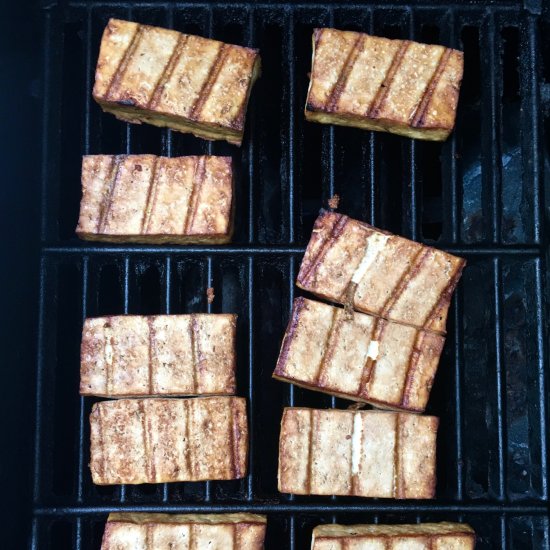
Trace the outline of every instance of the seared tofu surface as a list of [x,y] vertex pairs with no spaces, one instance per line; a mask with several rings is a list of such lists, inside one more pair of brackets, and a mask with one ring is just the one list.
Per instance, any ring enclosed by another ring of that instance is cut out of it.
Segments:
[[406,40],[392,40],[362,33],[325,28],[314,29],[312,68],[305,112],[306,119],[317,122],[350,126],[371,130],[385,131],[419,139],[441,141],[446,139],[454,127],[459,93],[463,72],[463,53],[443,46],[423,44]]
[[311,550],[457,550],[473,550],[475,546],[475,533],[469,525],[460,523],[441,522],[441,523],[400,524],[390,525],[375,524],[365,525],[346,525],[328,524],[314,527]]
[[445,339],[442,335],[360,313],[347,311],[342,308],[300,297],[295,299],[291,316],[283,341],[278,361],[273,376],[277,379],[352,400],[368,402],[376,406],[421,412],[425,409]]
[[465,264],[465,260],[442,251],[375,228],[365,223],[335,212],[322,211],[316,221],[297,278],[297,286],[323,298],[352,307],[356,310],[396,322],[444,334],[450,301]]
[[260,58],[257,50],[175,31],[111,18],[103,34],[96,71],[93,95],[104,111],[112,113],[121,120],[137,123],[144,122],[213,140],[220,139],[240,146],[243,136],[246,110],[251,89],[260,72]]
[[95,403],[90,414],[91,436],[91,460],[90,465],[93,481],[97,485],[159,483],[167,482],[240,479],[246,475],[248,447],[248,432],[245,399],[234,397],[205,397],[188,399],[125,399]]
[[375,411],[325,410],[291,407],[284,410],[281,426],[279,447],[278,486],[280,492],[304,495],[334,495],[405,499],[431,499],[435,496],[436,474],[436,437],[439,420],[435,417],[404,413]]
[[109,517],[104,532],[101,550],[157,550],[161,549],[184,550],[263,550],[267,520],[265,516],[244,513],[228,514],[191,514],[187,515],[142,513],[111,513]]
[[199,243],[220,244],[230,242],[233,230],[233,182],[232,161],[230,157],[194,156],[168,158],[151,155],[89,155],[82,158],[82,195],[79,220],[76,232],[79,237],[86,240],[161,244],[168,243],[180,244]]
[[235,393],[235,376],[236,314],[192,314],[185,315],[134,316],[130,315],[89,318],[84,323],[81,346],[80,394],[104,397],[128,397],[198,395],[231,395]]

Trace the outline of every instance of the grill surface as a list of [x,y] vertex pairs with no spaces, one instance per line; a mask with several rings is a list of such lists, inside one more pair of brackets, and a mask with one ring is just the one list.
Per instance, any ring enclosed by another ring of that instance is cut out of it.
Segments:
[[[325,522],[366,522],[467,521],[477,530],[479,548],[549,548],[548,441],[546,290],[548,230],[544,215],[545,131],[539,87],[550,73],[549,28],[535,0],[523,6],[505,2],[481,6],[474,4],[352,5],[332,7],[328,4],[229,4],[90,2],[45,3],[35,10],[43,35],[40,82],[35,91],[42,101],[42,137],[40,246],[28,250],[39,276],[29,295],[27,316],[38,315],[35,348],[22,341],[36,357],[36,378],[34,461],[30,538],[32,549],[98,549],[108,511],[219,512],[238,510],[269,514],[266,548],[308,549],[313,525]],[[441,417],[436,501],[407,502],[279,495],[276,489],[277,444],[282,408],[286,405],[346,407],[349,403],[273,381],[271,377],[294,295],[296,273],[317,212],[335,192],[341,196],[340,211],[375,225],[466,257],[469,262],[451,309],[448,337],[427,412]],[[143,314],[207,312],[238,312],[238,395],[248,397],[251,439],[249,476],[241,481],[95,488],[90,478],[88,416],[94,399],[78,397],[79,349],[82,320],[87,316],[128,313]],[[147,126],[126,125],[103,113],[90,97],[101,32],[111,15],[261,48],[263,74],[252,93],[242,150]],[[307,90],[312,28],[330,26],[437,43],[465,50],[465,75],[455,132],[446,144],[426,143],[377,133],[305,123],[302,111]],[[238,170],[236,230],[233,245],[218,247],[161,247],[92,245],[78,241],[74,234],[78,213],[82,153],[222,154],[232,154]],[[215,303],[207,304],[206,287],[215,287]]]

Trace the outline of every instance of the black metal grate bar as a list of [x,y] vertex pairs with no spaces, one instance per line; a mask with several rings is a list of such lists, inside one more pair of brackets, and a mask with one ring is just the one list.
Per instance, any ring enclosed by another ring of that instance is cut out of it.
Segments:
[[[323,522],[413,522],[448,519],[470,522],[480,534],[479,548],[549,548],[548,493],[548,335],[546,311],[548,230],[544,216],[544,146],[539,91],[543,63],[539,19],[512,2],[497,2],[488,7],[470,3],[378,3],[373,5],[317,3],[71,2],[42,7],[44,25],[40,279],[37,338],[35,462],[31,548],[95,549],[107,514],[113,511],[199,513],[252,512],[269,514],[267,548],[306,548],[313,525]],[[280,495],[276,489],[278,423],[283,406],[347,407],[347,402],[272,381],[270,377],[297,290],[294,281],[317,212],[337,192],[342,210],[379,226],[467,258],[468,265],[452,305],[446,346],[428,410],[442,418],[438,444],[438,499],[428,502],[345,499]],[[87,417],[92,400],[77,397],[78,343],[69,335],[86,316],[111,313],[181,313],[196,311],[238,313],[238,393],[248,398],[251,468],[243,481],[97,489],[91,482],[87,466],[89,438]],[[169,130],[123,124],[102,113],[91,97],[99,35],[109,16],[123,17],[262,48],[269,62],[251,97],[243,148],[202,141]],[[322,25],[359,29],[375,34],[439,42],[466,50],[466,71],[456,131],[443,145],[408,140],[380,133],[306,123],[303,114],[311,52],[311,28]],[[237,172],[237,212],[234,244],[227,246],[153,246],[82,243],[72,235],[78,211],[79,163],[74,160],[78,153],[232,154]],[[206,299],[206,287],[213,287],[216,297],[212,305]],[[517,70],[518,90],[505,80]],[[516,124],[519,129],[511,141],[508,130]]]

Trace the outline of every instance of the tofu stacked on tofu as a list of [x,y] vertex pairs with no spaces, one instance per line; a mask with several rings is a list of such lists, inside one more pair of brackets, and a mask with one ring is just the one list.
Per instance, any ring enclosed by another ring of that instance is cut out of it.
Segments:
[[413,414],[424,412],[445,340],[445,325],[451,298],[465,263],[462,259],[441,251],[377,229],[367,224],[333,212],[322,212],[316,222],[297,277],[297,286],[323,299],[333,301],[332,305],[301,297],[296,299],[273,376],[280,380],[391,411],[319,410],[293,407],[285,409],[282,420],[279,449],[279,491],[300,494],[328,494],[405,499],[434,498],[436,482],[435,464],[438,418]]
[[[185,481],[239,479],[247,474],[248,434],[245,399],[235,397],[235,340],[236,316],[225,314],[193,314],[186,315],[133,316],[129,315],[85,319],[81,348],[81,374],[80,391],[82,395],[124,399],[94,403],[90,417],[91,433],[91,470],[94,483],[101,485],[154,483]],[[192,399],[166,399],[174,396],[199,396]]]

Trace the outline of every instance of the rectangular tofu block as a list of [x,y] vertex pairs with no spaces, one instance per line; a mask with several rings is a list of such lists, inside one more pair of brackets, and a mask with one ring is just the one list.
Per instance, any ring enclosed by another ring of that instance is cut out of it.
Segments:
[[442,522],[440,523],[432,523],[385,525],[378,524],[364,525],[344,525],[330,524],[317,526],[313,530],[311,550],[473,550],[475,546],[475,533],[469,525],[458,523]]
[[233,229],[233,184],[232,161],[230,157],[194,156],[169,158],[150,155],[92,155],[82,157],[82,197],[80,207],[80,215],[76,232],[81,239],[97,241],[163,244],[168,243],[179,244],[202,243],[221,244],[231,241]]
[[367,402],[380,407],[421,412],[425,409],[445,339],[442,335],[360,313],[347,311],[341,308],[299,297],[294,302],[293,309],[274,374],[274,378],[355,401]]
[[465,264],[465,260],[442,251],[381,230],[336,212],[322,211],[316,221],[297,278],[297,286],[323,298],[352,307],[359,311],[397,322],[440,333],[445,333],[448,310],[452,296]]
[[446,140],[454,126],[460,86],[463,73],[463,53],[440,45],[428,45],[406,40],[392,40],[356,32],[326,28],[314,30],[312,68],[305,112],[306,120],[324,123],[356,127],[369,130],[385,131],[413,138],[438,141]]
[[111,18],[102,37],[93,90],[93,96],[105,112],[110,112],[123,121],[135,123],[145,122],[157,126],[168,128],[209,140],[225,140],[237,146],[242,143],[247,105],[252,86],[260,74],[260,57],[257,50],[223,43],[218,41],[175,31]]
[[239,479],[246,475],[248,447],[248,432],[245,399],[234,397],[204,397],[191,399],[138,399],[103,401],[93,405],[90,417],[91,433],[91,460],[90,465],[93,481],[97,485],[156,483],[187,481],[220,480]]
[[405,499],[431,499],[435,496],[436,476],[436,436],[439,421],[436,417],[405,413],[375,411],[323,410],[304,408],[284,408],[279,445],[278,488],[280,492],[304,495],[337,495]]
[[80,394],[104,397],[131,397],[197,395],[231,395],[235,393],[235,363],[236,314],[192,314],[185,315],[132,316],[126,315],[85,319],[81,347]]
[[101,550],[159,550],[164,549],[183,550],[263,550],[267,520],[265,516],[246,513],[224,514],[191,514],[187,515],[173,514],[138,513],[111,513],[108,518],[103,537]]

